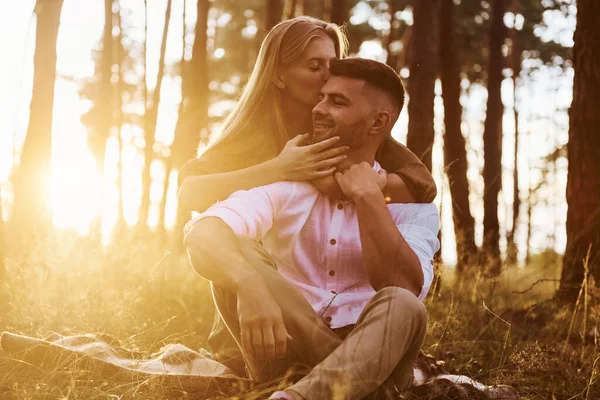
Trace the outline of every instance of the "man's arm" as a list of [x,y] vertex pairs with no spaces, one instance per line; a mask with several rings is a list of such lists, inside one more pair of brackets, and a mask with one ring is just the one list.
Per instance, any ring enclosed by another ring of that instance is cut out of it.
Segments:
[[[343,174],[339,173],[335,175],[344,193],[354,201],[356,207],[364,262],[370,283],[376,291],[388,286],[395,286],[404,288],[419,296],[423,287],[424,277],[422,266],[422,262],[400,231],[388,209],[381,189],[385,180],[385,174],[378,174],[366,163],[353,166]],[[381,184],[372,184],[379,179]]]
[[216,217],[208,217],[197,222],[185,235],[184,239],[190,262],[197,273],[225,290],[236,294],[250,282],[250,287],[260,287],[265,284],[261,277],[242,255],[239,245],[238,237],[229,225],[220,218]]
[[212,281],[216,286],[237,295],[237,311],[241,332],[242,345],[249,354],[259,359],[271,359],[283,357],[286,352],[288,334],[284,324],[280,307],[271,294],[262,277],[246,259],[241,251],[238,235],[248,236],[256,240],[262,239],[271,228],[276,214],[287,198],[294,194],[286,182],[263,187],[256,188],[246,192],[237,192],[225,201],[218,203],[186,226],[185,242],[191,264],[198,274]]
[[424,280],[421,264],[419,259],[398,229],[388,209],[382,191],[366,191],[354,199],[358,217],[358,221],[364,262],[371,285],[377,291],[388,286],[395,286],[404,288],[419,296]]
[[260,241],[273,224],[274,216],[279,207],[279,198],[276,185],[269,187],[261,187],[246,191],[238,191],[225,200],[214,205],[205,212],[196,217],[187,224],[184,231],[184,240],[192,266],[198,274],[213,282],[218,286],[233,293],[239,293],[240,283],[250,281],[259,285],[262,279],[248,263],[241,253],[238,240],[238,235],[247,236]]

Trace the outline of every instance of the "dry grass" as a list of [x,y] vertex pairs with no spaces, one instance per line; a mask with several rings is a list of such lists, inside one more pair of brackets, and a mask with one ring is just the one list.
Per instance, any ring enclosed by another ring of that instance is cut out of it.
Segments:
[[[63,334],[106,333],[118,338],[126,346],[143,354],[151,354],[167,343],[181,343],[193,349],[203,347],[212,322],[213,308],[207,282],[194,274],[185,257],[170,253],[150,239],[142,245],[128,237],[120,238],[117,245],[104,249],[88,240],[62,233],[51,242],[47,242],[21,256],[12,254],[6,266],[7,272],[0,288],[0,327],[4,330],[42,338],[51,332]],[[600,399],[600,354],[597,341],[582,332],[599,328],[600,310],[597,293],[588,285],[585,299],[574,314],[574,307],[559,307],[548,301],[557,285],[551,280],[558,278],[560,259],[545,253],[524,269],[508,268],[496,282],[485,282],[476,278],[468,280],[468,285],[457,282],[448,269],[443,277],[441,290],[426,299],[429,315],[429,329],[424,350],[446,361],[448,372],[464,374],[489,384],[502,383],[516,386],[524,399]],[[30,368],[18,369],[8,368],[7,355],[0,353],[0,399],[126,399],[201,398],[191,393],[174,392],[153,382],[103,382],[89,379],[82,370],[62,370],[52,374],[37,374]],[[240,397],[247,399],[265,398],[270,389],[265,387]],[[570,320],[573,319],[572,333],[566,342]],[[539,279],[548,279],[528,289]]]

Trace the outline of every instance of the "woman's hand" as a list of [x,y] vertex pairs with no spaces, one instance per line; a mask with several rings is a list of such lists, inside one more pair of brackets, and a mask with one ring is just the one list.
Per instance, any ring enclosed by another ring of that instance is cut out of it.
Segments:
[[274,159],[276,167],[283,180],[303,181],[317,179],[332,175],[335,170],[334,165],[346,158],[345,154],[349,150],[349,146],[333,147],[340,139],[340,137],[332,137],[315,144],[305,145],[310,134],[303,134],[295,137],[287,142],[284,148],[278,156]]

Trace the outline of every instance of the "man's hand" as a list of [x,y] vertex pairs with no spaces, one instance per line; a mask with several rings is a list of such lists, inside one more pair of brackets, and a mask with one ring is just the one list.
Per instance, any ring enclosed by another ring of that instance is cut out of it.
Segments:
[[311,182],[320,192],[332,200],[343,200],[344,196],[337,181],[332,174],[330,176],[313,180]]
[[287,343],[289,336],[285,327],[280,307],[268,290],[259,290],[253,285],[250,285],[237,293],[238,299],[237,308],[241,331],[242,345],[247,352],[259,360],[271,360],[284,357],[286,353]]
[[345,197],[352,200],[356,200],[360,196],[366,193],[373,192],[381,193],[387,183],[387,173],[383,169],[378,172],[376,172],[368,162],[362,162],[361,163],[352,165],[351,167],[342,173],[339,172],[335,173],[335,177]]

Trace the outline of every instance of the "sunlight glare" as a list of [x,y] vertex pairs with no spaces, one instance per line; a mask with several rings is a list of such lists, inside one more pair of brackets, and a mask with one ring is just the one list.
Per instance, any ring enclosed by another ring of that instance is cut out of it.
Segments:
[[70,145],[56,146],[51,183],[51,202],[54,225],[61,228],[72,228],[82,235],[88,234],[91,221],[96,216],[100,203],[100,180],[91,155],[85,144],[80,141],[73,141]]

